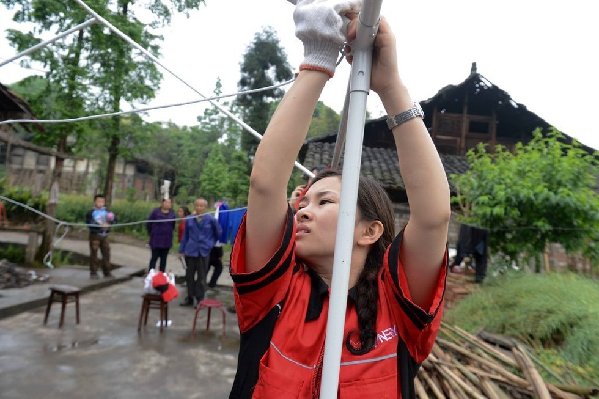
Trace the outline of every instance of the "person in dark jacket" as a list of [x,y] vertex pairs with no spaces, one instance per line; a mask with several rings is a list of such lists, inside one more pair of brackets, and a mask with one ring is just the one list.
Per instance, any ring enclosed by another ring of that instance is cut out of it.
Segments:
[[186,283],[188,291],[187,299],[180,305],[185,306],[194,306],[194,299],[198,305],[204,298],[206,291],[206,277],[208,266],[210,252],[221,233],[220,225],[213,215],[207,212],[207,201],[203,198],[199,198],[194,202],[195,210],[194,216],[187,218],[183,238],[179,247],[179,257],[185,257],[186,271]]
[[94,198],[94,208],[86,214],[86,224],[88,224],[89,234],[90,256],[90,278],[98,278],[97,270],[98,268],[98,259],[97,254],[99,249],[102,254],[102,269],[105,277],[112,277],[110,259],[110,247],[108,237],[110,229],[110,225],[116,222],[115,214],[105,208],[105,197],[101,194],[97,194]]
[[459,236],[457,244],[457,251],[456,256],[451,266],[452,269],[455,266],[459,266],[465,256],[472,256],[474,260],[476,273],[475,282],[482,283],[486,276],[488,251],[487,247],[488,245],[489,235],[487,230],[463,224],[460,227]]
[[214,269],[208,283],[208,287],[213,289],[216,287],[218,279],[222,273],[223,267],[222,258],[224,254],[223,248],[223,244],[227,242],[228,211],[229,207],[226,201],[220,201],[215,204],[216,211],[215,216],[221,229],[221,233],[210,253],[209,257],[208,272],[210,268],[214,268]]
[[173,233],[175,226],[175,214],[172,208],[172,203],[171,199],[163,199],[160,207],[153,209],[146,224],[147,230],[150,238],[149,245],[152,253],[149,265],[149,269],[154,269],[156,265],[157,260],[160,259],[160,271],[165,272],[168,253],[172,245]]

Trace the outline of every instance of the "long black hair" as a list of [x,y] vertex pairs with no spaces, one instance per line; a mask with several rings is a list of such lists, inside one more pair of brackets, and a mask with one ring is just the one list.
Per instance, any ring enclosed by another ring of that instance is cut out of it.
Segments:
[[[358,355],[367,353],[374,347],[376,339],[376,322],[378,310],[377,306],[378,300],[378,283],[377,279],[379,271],[382,266],[385,252],[395,236],[395,228],[392,203],[382,186],[376,180],[366,177],[360,177],[359,182],[357,206],[361,220],[374,221],[380,221],[383,225],[384,230],[382,235],[371,247],[367,255],[364,267],[355,286],[357,293],[356,309],[358,317],[359,333],[359,346],[354,346],[351,341],[351,337],[357,332],[353,331],[349,332],[346,338],[346,347],[352,353]],[[315,177],[311,184],[328,177],[341,177],[341,173],[334,170],[325,170]]]

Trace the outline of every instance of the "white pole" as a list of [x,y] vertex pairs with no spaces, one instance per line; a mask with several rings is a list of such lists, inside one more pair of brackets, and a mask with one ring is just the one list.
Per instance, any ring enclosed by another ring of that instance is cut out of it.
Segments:
[[367,96],[370,89],[370,79],[372,60],[372,44],[377,31],[382,0],[366,0],[360,13],[356,40],[352,43],[353,57],[350,88],[350,98],[348,116],[347,141],[345,147],[339,216],[337,227],[337,237],[335,247],[334,260],[323,363],[323,370],[320,394],[320,399],[336,399],[337,395],[345,319],[354,230],[363,137]]
[[[133,47],[137,49],[147,57],[165,70],[165,71],[188,87],[201,97],[205,99],[208,98],[190,84],[181,78],[160,62],[158,58],[144,48],[114,26],[108,21],[102,17],[81,0],[75,0],[80,6],[97,19],[97,21],[103,24]],[[260,140],[261,140],[263,136],[243,121],[216,102],[209,100],[211,104],[225,114],[251,134]],[[296,161],[295,166],[311,177],[315,176],[312,172]]]
[[31,47],[4,61],[0,62],[0,67],[1,67],[15,60],[31,53],[68,35],[74,32],[84,28],[96,22],[96,19],[90,19],[66,31],[61,33],[55,37],[51,39],[37,44]]

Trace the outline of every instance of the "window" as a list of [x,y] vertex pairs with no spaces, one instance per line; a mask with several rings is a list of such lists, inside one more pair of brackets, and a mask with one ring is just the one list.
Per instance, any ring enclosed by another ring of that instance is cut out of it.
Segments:
[[473,120],[469,121],[469,128],[468,132],[470,133],[483,134],[488,134],[490,130],[489,127],[489,122],[477,121],[471,121]]

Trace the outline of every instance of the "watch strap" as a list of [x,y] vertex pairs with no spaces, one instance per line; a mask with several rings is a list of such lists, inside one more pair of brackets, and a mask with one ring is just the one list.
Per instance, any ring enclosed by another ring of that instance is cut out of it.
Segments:
[[388,116],[386,120],[389,131],[396,127],[408,121],[417,117],[424,118],[424,113],[418,102],[414,102],[412,107],[407,110],[400,113],[394,116]]

